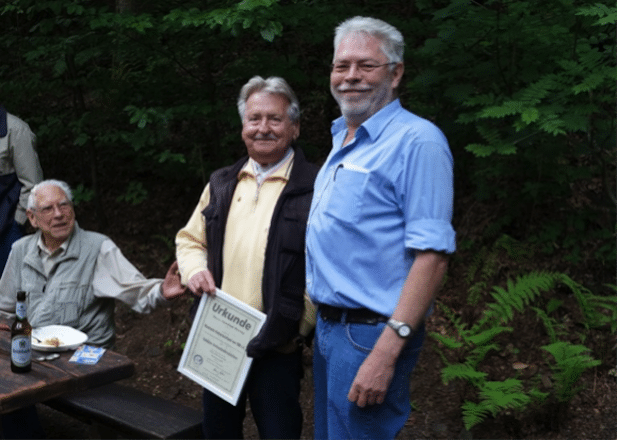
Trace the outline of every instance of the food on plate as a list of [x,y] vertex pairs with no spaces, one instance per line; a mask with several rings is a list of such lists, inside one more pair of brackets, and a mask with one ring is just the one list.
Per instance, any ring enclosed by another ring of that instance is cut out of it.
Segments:
[[58,347],[63,343],[56,337],[50,337],[52,338],[47,338],[43,340],[42,344],[50,346]]

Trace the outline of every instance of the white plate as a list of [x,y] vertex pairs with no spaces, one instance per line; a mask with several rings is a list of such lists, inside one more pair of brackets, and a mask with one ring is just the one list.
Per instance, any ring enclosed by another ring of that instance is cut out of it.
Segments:
[[[32,348],[39,351],[52,352],[58,352],[76,349],[79,346],[86,342],[88,337],[85,333],[70,327],[62,325],[52,325],[32,329],[32,336],[37,338],[40,342],[32,338]],[[42,344],[47,339],[54,338],[54,337],[58,338],[61,344],[57,346]]]

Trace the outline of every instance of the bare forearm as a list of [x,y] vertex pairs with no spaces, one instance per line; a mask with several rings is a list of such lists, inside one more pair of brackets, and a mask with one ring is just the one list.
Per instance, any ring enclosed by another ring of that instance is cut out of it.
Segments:
[[[351,386],[348,399],[361,407],[374,404],[382,404],[393,376],[397,360],[407,341],[397,335],[393,329],[386,326],[370,353],[361,366]],[[433,252],[418,252],[415,260],[405,282],[397,305],[392,317],[397,320],[407,323],[415,329],[420,325],[436,294],[446,270],[447,264],[447,257],[441,254]]]

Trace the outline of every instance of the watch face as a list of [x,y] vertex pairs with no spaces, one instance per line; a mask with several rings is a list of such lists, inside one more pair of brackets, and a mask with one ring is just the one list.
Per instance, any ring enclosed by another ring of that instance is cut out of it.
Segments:
[[410,336],[411,332],[411,328],[407,325],[403,325],[399,328],[398,332],[401,337],[406,338]]

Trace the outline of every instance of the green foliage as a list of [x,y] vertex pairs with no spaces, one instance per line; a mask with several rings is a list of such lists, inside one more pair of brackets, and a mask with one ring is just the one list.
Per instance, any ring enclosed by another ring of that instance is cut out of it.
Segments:
[[601,364],[600,360],[595,360],[588,354],[589,350],[586,346],[580,345],[575,345],[569,342],[560,341],[541,347],[546,351],[550,353],[555,359],[555,363],[551,367],[554,373],[553,377],[555,384],[555,394],[559,402],[568,402],[578,393],[581,388],[576,388],[575,385],[579,380],[583,372],[587,369],[597,366]]
[[487,284],[498,274],[503,257],[509,259],[519,262],[530,259],[533,253],[530,248],[506,234],[502,234],[491,246],[484,246],[474,253],[472,260],[467,267],[465,281],[469,287],[467,299],[468,304],[472,305],[476,305],[487,288]]
[[117,202],[126,202],[135,205],[139,204],[144,201],[147,197],[148,193],[144,186],[141,182],[131,181],[125,193],[117,198]]
[[[311,160],[321,163],[330,149],[329,123],[340,114],[327,88],[334,25],[353,14],[381,17],[397,26],[406,38],[406,72],[400,93],[403,104],[420,115],[436,121],[447,136],[455,157],[457,188],[481,202],[495,205],[495,214],[484,233],[493,239],[507,232],[549,254],[563,248],[574,265],[589,257],[583,241],[598,243],[593,252],[607,266],[615,265],[616,220],[615,211],[616,130],[615,3],[606,1],[472,2],[459,0],[336,2],[321,0],[224,0],[126,1],[122,10],[114,8],[115,3],[101,0],[10,0],[0,5],[1,99],[10,110],[26,119],[37,134],[45,173],[91,189],[98,204],[100,193],[113,192],[112,201],[122,196],[131,181],[141,182],[151,199],[150,182],[168,181],[194,187],[205,184],[211,171],[233,161],[244,153],[235,101],[240,87],[253,75],[286,77],[299,96],[303,112],[301,145]],[[483,279],[468,294],[472,305],[488,285]],[[104,184],[107,175],[124,176],[119,189]]]
[[[616,296],[603,296],[595,295],[589,290],[571,279],[565,275],[558,275],[559,281],[569,287],[575,296],[583,314],[583,324],[588,328],[596,328],[609,325],[612,333],[615,333],[617,328],[617,301]],[[616,291],[616,285],[605,285],[615,291]]]
[[[556,363],[548,366],[554,372],[555,395],[560,402],[569,402],[577,392],[574,386],[583,371],[598,364],[583,352],[589,350],[584,346],[577,346],[558,339],[567,337],[564,325],[552,316],[564,303],[552,297],[544,308],[537,306],[544,304],[544,295],[562,286],[568,287],[578,300],[585,327],[608,325],[613,319],[615,333],[616,309],[616,296],[594,296],[589,290],[562,273],[535,272],[507,281],[506,288],[495,286],[490,294],[494,301],[486,303],[482,313],[475,322],[469,325],[451,309],[442,304],[438,304],[448,321],[453,333],[430,333],[440,345],[439,352],[445,365],[442,370],[442,379],[445,384],[459,379],[474,387],[478,401],[466,400],[462,405],[462,417],[467,431],[490,415],[495,416],[502,411],[513,410],[523,411],[530,404],[543,402],[550,393],[541,390],[536,386],[541,381],[537,378],[524,383],[514,376],[498,381],[484,371],[492,365],[487,362],[489,353],[500,353],[505,351],[499,337],[505,334],[514,332],[514,326],[505,326],[513,323],[518,315],[523,315],[529,310],[535,312],[537,317],[543,324],[551,344],[542,346],[542,335],[538,341],[538,347],[550,352],[556,358]],[[508,339],[509,344],[517,345],[517,339]],[[512,347],[513,354],[519,352]]]
[[474,426],[480,423],[490,415],[495,416],[500,412],[506,409],[523,410],[532,402],[533,398],[539,401],[544,400],[548,394],[543,393],[536,389],[527,393],[523,392],[523,383],[515,378],[510,378],[504,381],[489,381],[482,383],[479,389],[479,398],[482,400],[478,403],[467,401],[462,405],[462,412],[465,429],[469,430]]
[[555,282],[555,275],[546,273],[533,273],[518,277],[514,281],[508,280],[506,289],[496,286],[491,293],[496,302],[488,304],[484,312],[483,318],[479,321],[479,327],[483,326],[487,323],[504,323],[512,320],[516,312],[520,313],[524,311],[524,308],[530,304],[545,291],[547,291],[553,287]]
[[[528,233],[551,254],[558,246],[572,251],[569,257],[575,264],[583,260],[581,242],[606,232],[610,241],[615,243],[616,99],[616,3],[611,1],[573,2],[554,0],[541,3],[530,1],[508,2],[473,2],[455,0],[423,3],[418,9],[432,16],[435,31],[414,54],[415,70],[405,90],[425,112],[436,116],[439,125],[445,128],[459,163],[460,174],[469,176],[477,199],[495,203],[500,217],[496,224],[518,229],[521,235]],[[615,263],[615,246],[603,256]],[[585,197],[585,201],[575,200],[574,194]]]
[[86,188],[83,184],[79,184],[78,186],[72,189],[73,197],[73,201],[75,205],[79,205],[79,203],[84,202],[89,202],[93,199],[94,195],[94,190]]

